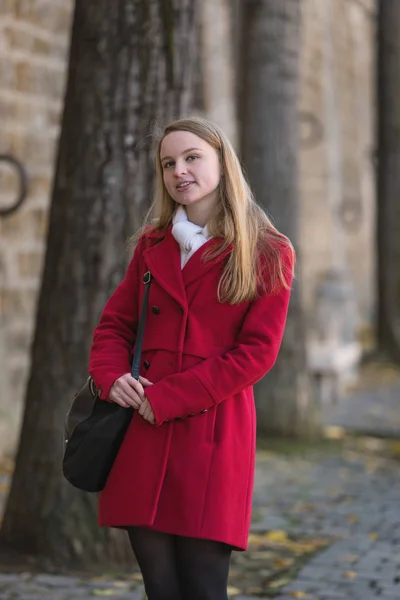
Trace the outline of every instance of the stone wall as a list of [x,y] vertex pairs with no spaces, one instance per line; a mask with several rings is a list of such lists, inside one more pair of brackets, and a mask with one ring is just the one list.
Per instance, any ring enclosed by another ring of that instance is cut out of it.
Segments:
[[[47,224],[47,215],[63,95],[72,8],[72,2],[60,0],[0,0],[0,154],[9,153],[19,160],[27,171],[29,185],[27,198],[21,208],[9,216],[0,218],[0,454],[13,452],[16,442],[29,366],[29,350],[32,334],[36,301],[42,266]],[[13,172],[0,164],[0,207],[9,206],[16,194],[16,179]]]
[[301,242],[302,273],[306,310],[311,315],[314,309],[314,293],[317,282],[328,268],[347,270],[349,277],[354,281],[361,324],[368,328],[373,320],[375,303],[374,292],[374,209],[375,201],[374,178],[374,62],[375,0],[305,0],[303,17],[302,78],[300,112],[302,116],[301,134],[304,139],[300,160],[302,205]]
[[[310,316],[313,312],[315,287],[322,274],[331,266],[349,267],[355,281],[361,320],[367,326],[371,323],[374,307],[374,272],[373,249],[374,204],[372,156],[373,152],[373,45],[375,0],[304,0],[300,113],[302,117],[301,135],[304,140],[301,154],[302,240],[299,250],[303,269],[305,305]],[[33,330],[35,307],[43,260],[49,201],[65,79],[66,62],[73,2],[69,0],[0,0],[0,154],[10,152],[26,167],[29,180],[29,192],[26,202],[14,215],[0,219],[0,454],[12,454],[15,450],[29,366],[29,351]],[[235,51],[215,42],[229,39],[229,27],[219,22],[228,12],[229,0],[203,0],[203,42],[206,46],[204,71],[208,78],[205,99],[209,114],[227,130],[233,139],[237,138],[237,125],[230,122],[236,110],[229,96],[235,85],[233,63]],[[15,193],[15,182],[11,174],[0,166],[0,207],[8,204]],[[343,197],[351,209],[362,208],[351,228],[343,228]]]

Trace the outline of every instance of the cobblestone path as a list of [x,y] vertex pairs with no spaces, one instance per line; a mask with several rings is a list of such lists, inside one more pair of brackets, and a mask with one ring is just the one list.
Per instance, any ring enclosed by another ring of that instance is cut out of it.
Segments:
[[[283,448],[276,446],[260,450],[258,454],[255,489],[251,548],[247,553],[234,553],[230,583],[230,595],[238,600],[253,600],[275,596],[280,600],[299,598],[306,600],[347,600],[400,599],[400,442],[363,438],[339,444],[325,445],[312,449],[299,447]],[[139,574],[131,574],[128,580],[86,579],[45,574],[15,573],[0,573],[0,600],[91,600],[95,598],[108,597],[118,600],[144,600],[144,589]],[[316,540],[323,540],[328,544],[306,560],[300,550],[309,539],[318,548]],[[396,400],[391,396],[391,404]]]

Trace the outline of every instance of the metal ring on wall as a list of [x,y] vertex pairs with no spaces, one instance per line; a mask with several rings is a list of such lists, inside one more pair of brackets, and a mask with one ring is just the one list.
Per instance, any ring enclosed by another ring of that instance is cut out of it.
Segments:
[[[10,206],[4,207],[0,207],[0,216],[2,217],[10,215],[18,209],[22,205],[26,198],[28,185],[28,180],[26,172],[22,164],[14,157],[8,154],[0,154],[0,168],[2,163],[6,163],[8,167],[12,169],[16,172],[18,189],[17,192],[17,198]],[[0,175],[0,188],[1,186],[1,173]]]

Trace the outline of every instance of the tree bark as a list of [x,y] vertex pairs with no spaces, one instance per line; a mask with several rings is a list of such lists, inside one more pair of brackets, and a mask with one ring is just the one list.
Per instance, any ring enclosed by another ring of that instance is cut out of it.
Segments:
[[88,355],[92,334],[107,299],[124,274],[127,262],[126,240],[139,225],[151,199],[153,177],[151,129],[154,123],[186,114],[194,107],[194,65],[197,58],[197,0],[77,0],[74,16],[67,88],[52,201],[43,279],[39,300],[26,405],[16,466],[1,533],[1,542],[16,551],[51,557],[64,566],[119,565],[133,560],[122,532],[96,526],[96,497],[76,490],[63,480],[61,469],[64,418],[74,393],[86,380]]
[[[299,57],[301,21],[301,0],[248,0],[243,5],[243,85],[241,97],[243,161],[256,198],[272,217],[278,228],[289,237],[296,248],[299,241],[299,191],[298,158],[299,152],[298,123]],[[307,435],[317,432],[318,417],[306,364],[305,326],[299,287],[299,272],[294,285],[285,335],[278,360],[274,368],[256,387],[256,396],[259,432],[265,434],[294,436]]]
[[399,196],[400,182],[400,7],[398,0],[380,0],[378,14],[378,79],[377,83],[378,105],[378,127],[377,222],[378,267],[377,278],[378,315],[377,322],[378,341],[380,349],[396,362],[400,362],[400,204]]

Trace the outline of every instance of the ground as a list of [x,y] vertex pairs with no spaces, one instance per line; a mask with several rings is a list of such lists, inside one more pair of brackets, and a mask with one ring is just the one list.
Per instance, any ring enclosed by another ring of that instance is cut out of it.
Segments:
[[[281,600],[300,598],[307,600],[363,600],[400,598],[400,382],[389,375],[378,387],[365,386],[355,391],[338,406],[325,407],[324,415],[328,436],[336,438],[313,444],[278,441],[261,441],[258,449],[252,530],[249,550],[245,553],[234,553],[230,578],[229,596],[244,600],[275,597]],[[35,573],[26,566],[12,569],[3,564],[0,574],[0,597],[4,600],[92,600],[96,597],[111,597],[117,600],[144,600],[144,592],[140,574],[136,572],[119,580],[108,574],[102,578]],[[10,475],[5,468],[0,478],[0,493],[5,497]]]

